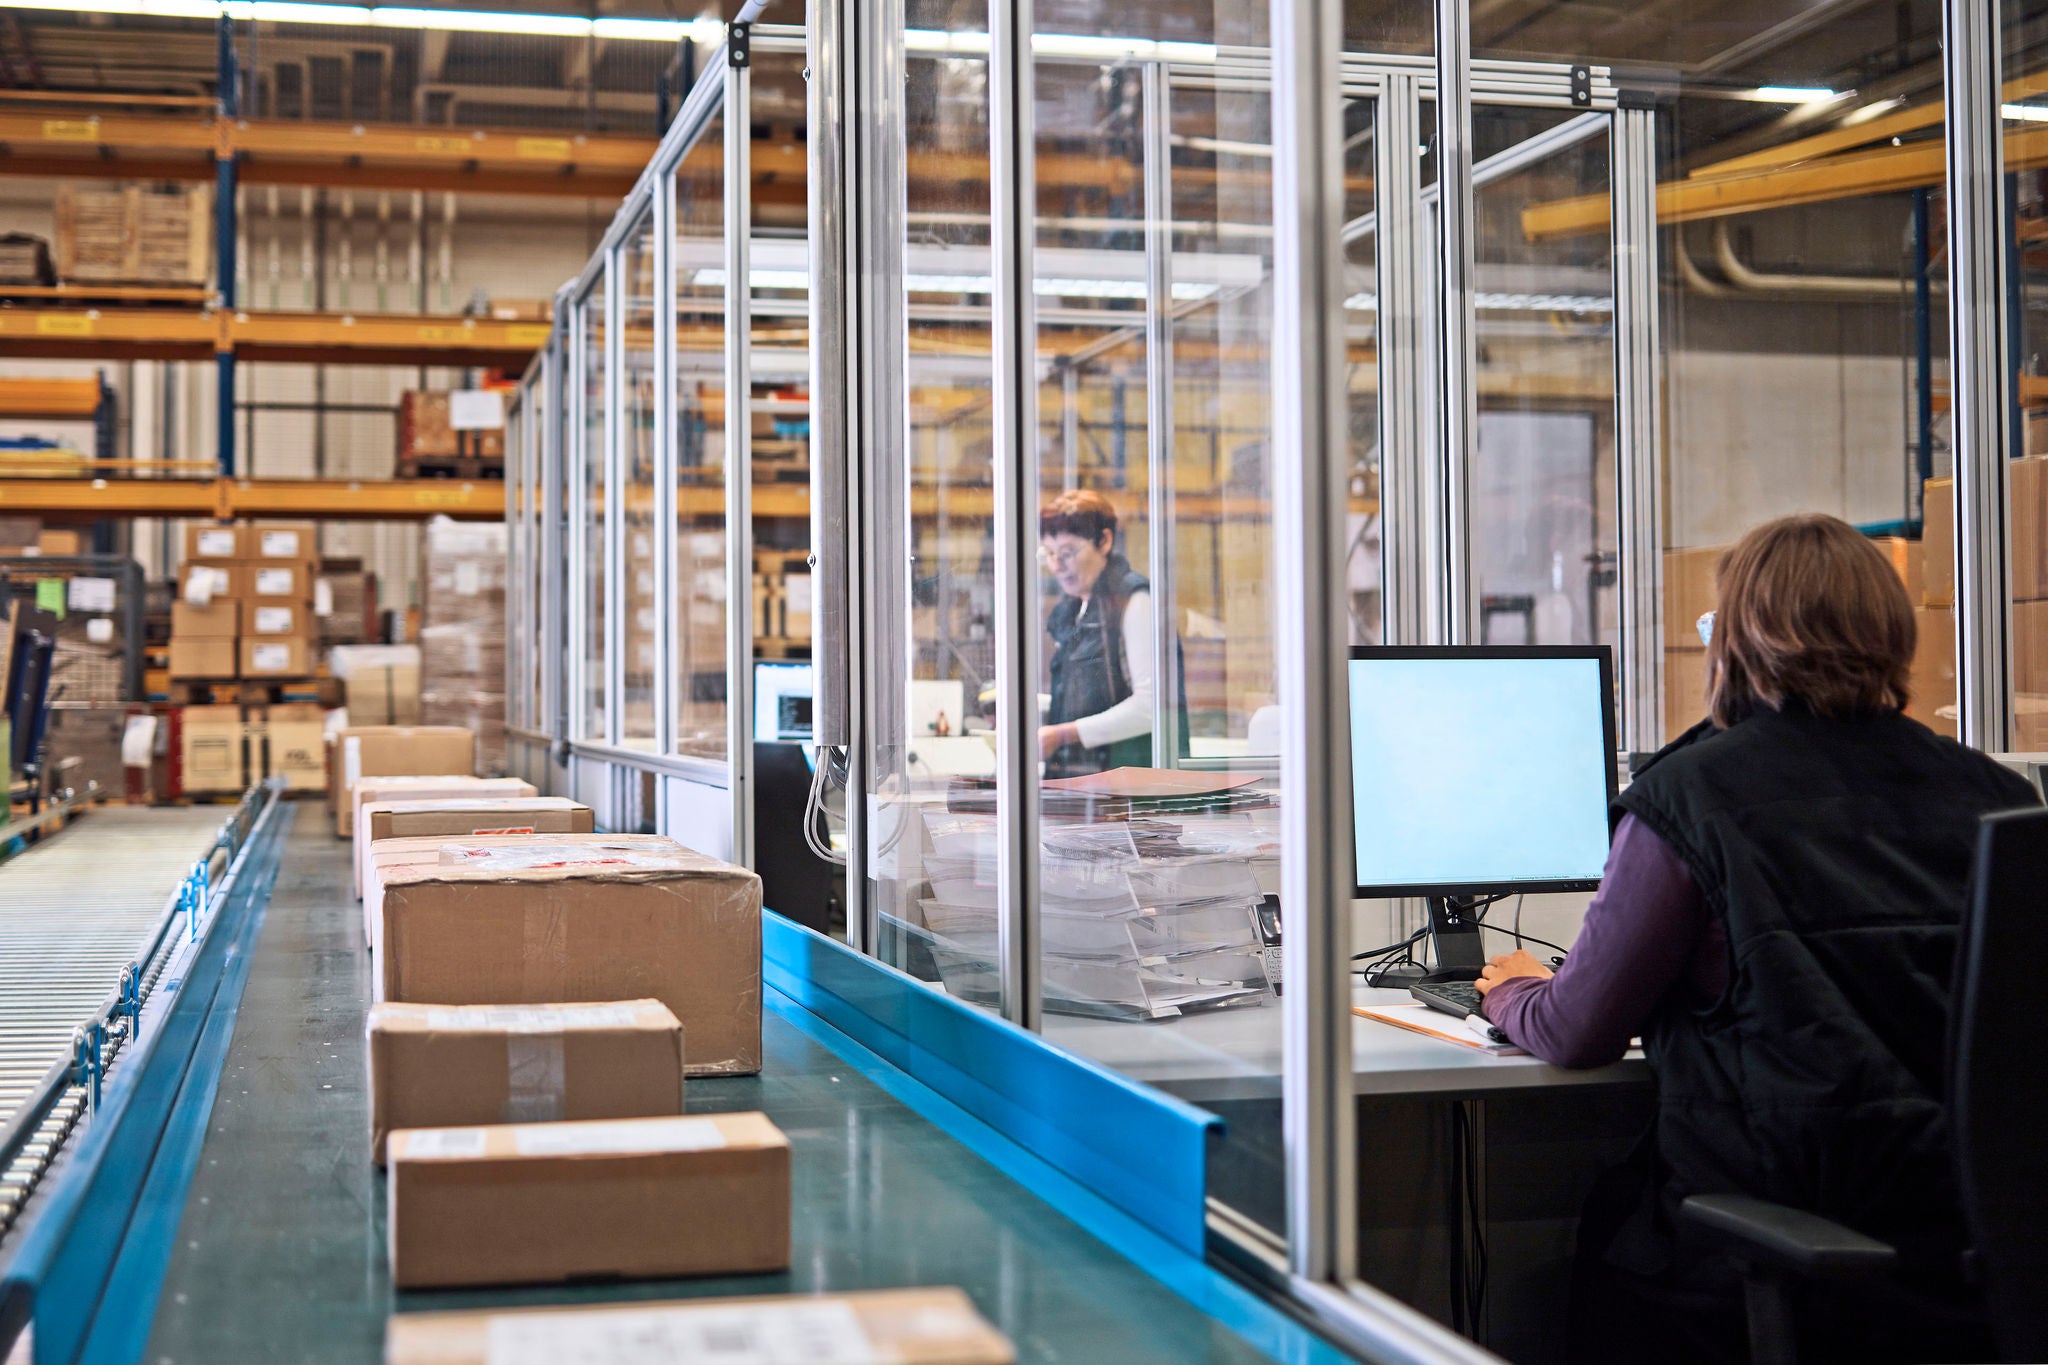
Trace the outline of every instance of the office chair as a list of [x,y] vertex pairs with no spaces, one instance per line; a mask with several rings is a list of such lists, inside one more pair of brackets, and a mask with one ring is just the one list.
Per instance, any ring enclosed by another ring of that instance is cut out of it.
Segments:
[[[1982,821],[1970,892],[1960,930],[1949,1043],[1950,1087],[1948,1106],[1966,1220],[1973,1244],[1967,1268],[1983,1285],[1990,1326],[2003,1361],[2048,1361],[2048,1240],[2048,1187],[2038,1144],[2048,1117],[2048,1086],[2037,1053],[2036,1022],[2040,964],[2048,958],[2048,916],[2041,907],[2048,882],[2048,809],[2030,808],[1988,816]],[[1742,1267],[1752,1362],[1756,1365],[1789,1365],[1798,1358],[1790,1289],[1799,1282],[1840,1284],[1885,1277],[1898,1266],[1895,1248],[1814,1214],[1742,1195],[1699,1195],[1684,1199],[1679,1213],[1687,1235],[1730,1254]]]

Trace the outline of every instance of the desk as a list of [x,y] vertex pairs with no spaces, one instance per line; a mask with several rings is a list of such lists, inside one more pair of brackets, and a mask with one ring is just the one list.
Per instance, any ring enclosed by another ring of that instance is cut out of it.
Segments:
[[[1371,1019],[1354,1018],[1352,1038],[1359,1195],[1358,1241],[1362,1278],[1444,1322],[1451,1321],[1453,1266],[1474,1262],[1463,1228],[1457,1175],[1460,1127],[1476,1134],[1479,1179],[1473,1195],[1484,1231],[1490,1280],[1480,1334],[1490,1348],[1517,1362],[1559,1362],[1578,1213],[1596,1176],[1622,1159],[1648,1123],[1653,1095],[1649,1068],[1638,1051],[1609,1067],[1570,1072],[1526,1055],[1496,1055],[1418,1035]],[[1284,1145],[1281,1126],[1282,1014],[1279,1000],[1263,1006],[1146,1024],[1048,1016],[1045,1035],[1071,1050],[1217,1113],[1226,1120],[1226,1135],[1211,1156],[1211,1197],[1272,1230],[1284,1226]],[[1357,1005],[1411,1001],[1405,990],[1356,987]]]

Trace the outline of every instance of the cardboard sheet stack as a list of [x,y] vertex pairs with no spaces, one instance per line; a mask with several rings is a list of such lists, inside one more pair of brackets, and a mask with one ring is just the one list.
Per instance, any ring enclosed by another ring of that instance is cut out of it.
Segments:
[[421,719],[430,724],[460,725],[477,731],[480,746],[479,769],[490,774],[504,769],[506,529],[503,523],[460,523],[438,517],[426,528],[423,571],[424,589],[421,633]]

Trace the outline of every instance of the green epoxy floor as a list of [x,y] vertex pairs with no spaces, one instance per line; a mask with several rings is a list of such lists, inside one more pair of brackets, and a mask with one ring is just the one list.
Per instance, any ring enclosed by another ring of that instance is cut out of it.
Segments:
[[957,1283],[1017,1345],[1019,1362],[1227,1364],[1269,1359],[896,1101],[776,1015],[764,1018],[765,1071],[759,1077],[689,1083],[690,1111],[764,1109],[793,1141],[794,1264],[787,1274],[763,1277],[393,1296],[385,1268],[383,1182],[368,1163],[363,1021],[370,993],[357,904],[348,897],[348,845],[333,838],[317,808],[297,807],[144,1361],[154,1365],[214,1365],[250,1361],[362,1365],[382,1359],[383,1323],[393,1311]]

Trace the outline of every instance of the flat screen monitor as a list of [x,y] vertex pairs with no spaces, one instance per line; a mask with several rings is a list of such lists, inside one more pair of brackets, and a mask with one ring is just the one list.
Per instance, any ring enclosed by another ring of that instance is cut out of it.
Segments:
[[1467,896],[1506,892],[1597,889],[1609,849],[1609,808],[1617,786],[1612,660],[1606,647],[1389,647],[1353,647],[1349,663],[1356,876],[1360,897]]
[[813,735],[814,669],[810,662],[759,661],[755,663],[754,686],[754,737],[757,742],[809,744]]

